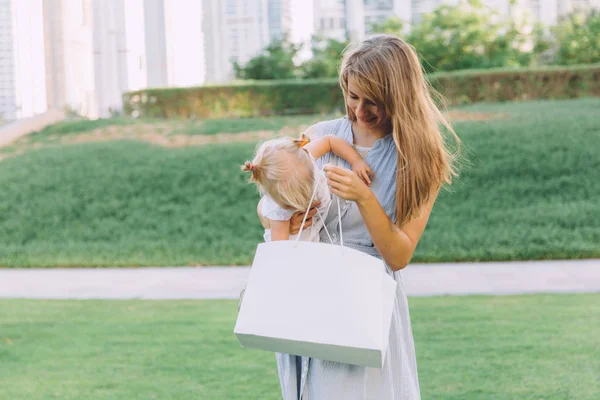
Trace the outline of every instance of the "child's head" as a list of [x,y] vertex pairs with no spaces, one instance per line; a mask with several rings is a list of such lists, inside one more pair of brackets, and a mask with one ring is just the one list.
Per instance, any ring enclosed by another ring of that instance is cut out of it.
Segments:
[[260,145],[252,162],[247,161],[241,170],[251,172],[251,181],[258,185],[261,191],[267,194],[278,204],[283,208],[303,211],[307,209],[313,192],[314,184],[314,164],[307,150],[303,148],[310,140],[307,136],[303,135],[300,139],[294,139],[287,137],[280,138],[267,141]]

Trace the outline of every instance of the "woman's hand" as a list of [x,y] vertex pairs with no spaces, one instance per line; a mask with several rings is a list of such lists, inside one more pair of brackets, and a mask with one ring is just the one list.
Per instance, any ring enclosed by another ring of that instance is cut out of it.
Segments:
[[[294,235],[298,234],[303,220],[306,212],[297,212],[292,215],[290,222],[290,227],[289,231],[290,235]],[[317,208],[322,203],[319,201],[314,201],[313,206],[309,211],[304,227],[304,229],[308,228],[308,227],[312,226],[312,218],[317,212]]]
[[369,188],[357,174],[347,169],[329,164],[324,166],[324,170],[328,179],[328,183],[331,189],[332,193],[343,199],[353,201],[359,203],[368,199],[373,194]]

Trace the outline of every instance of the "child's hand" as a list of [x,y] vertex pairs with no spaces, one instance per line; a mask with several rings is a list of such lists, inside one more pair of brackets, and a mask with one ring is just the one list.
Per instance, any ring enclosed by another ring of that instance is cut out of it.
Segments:
[[369,166],[361,157],[359,160],[355,161],[352,165],[352,171],[358,175],[365,183],[367,186],[371,186],[371,182],[374,178],[374,174]]

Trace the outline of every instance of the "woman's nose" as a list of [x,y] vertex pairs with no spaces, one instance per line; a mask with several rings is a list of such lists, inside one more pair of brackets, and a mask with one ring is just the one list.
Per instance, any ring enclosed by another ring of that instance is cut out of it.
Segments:
[[357,117],[360,117],[364,116],[364,104],[363,106],[362,102],[358,102],[360,103],[357,105],[355,113],[356,113]]

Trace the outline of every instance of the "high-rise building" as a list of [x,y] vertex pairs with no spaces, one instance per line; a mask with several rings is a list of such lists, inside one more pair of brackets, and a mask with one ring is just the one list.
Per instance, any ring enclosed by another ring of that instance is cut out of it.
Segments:
[[0,0],[0,117],[5,120],[9,120],[32,116],[44,112],[46,108],[45,78],[41,0]]
[[196,86],[202,84],[205,78],[204,39],[201,22],[203,13],[201,0],[194,1],[165,1],[165,18],[166,52],[167,80],[168,86]]
[[346,9],[345,0],[314,0],[314,6],[313,10],[314,16],[314,27],[315,33],[322,36],[339,40],[345,40],[347,36],[346,15]]
[[15,118],[17,113],[15,72],[15,57],[12,6],[12,0],[0,0],[0,118],[7,120],[11,120]]
[[[360,37],[360,30],[357,26],[358,22],[364,18],[364,28],[367,33],[373,24],[383,22],[392,16],[398,18],[408,26],[420,23],[424,15],[432,12],[441,4],[456,5],[467,2],[465,0],[314,0],[314,25],[315,33],[328,37],[342,40],[349,36]],[[561,16],[576,10],[600,9],[600,0],[482,0],[483,5],[488,8],[497,12],[499,16],[504,16],[514,18],[526,18],[533,22],[539,22],[545,25],[554,25]]]
[[285,36],[290,36],[292,27],[291,4],[291,0],[267,0],[268,14],[268,21],[269,41],[278,40]]
[[163,87],[167,86],[168,73],[167,72],[167,50],[165,24],[165,7],[164,0],[144,0],[144,20],[146,57],[147,77],[147,83],[148,87]]
[[128,90],[129,86],[128,78],[127,55],[127,45],[125,29],[125,11],[124,0],[93,0],[93,47],[96,97],[100,115],[105,116],[109,115],[111,111],[119,111],[122,106],[122,93]]
[[314,17],[315,33],[342,41],[348,38],[355,41],[359,40],[364,36],[365,32],[369,32],[372,24],[381,23],[392,17],[398,18],[408,25],[412,19],[411,11],[416,0],[314,0]]
[[364,0],[364,21],[365,27],[368,31],[369,26],[375,23],[381,23],[393,16],[395,16],[394,4],[394,0]]
[[364,0],[345,0],[345,12],[346,30],[348,38],[353,42],[359,42],[363,40],[365,35],[365,9]]
[[[45,60],[47,70],[46,81],[49,108],[67,108],[91,118],[106,116],[121,109],[123,92],[151,86],[167,86],[166,52],[164,22],[165,15],[162,0],[43,0]],[[147,30],[148,23],[153,25]]]
[[244,64],[256,55],[270,43],[269,28],[268,0],[204,0],[203,30],[205,41],[206,81],[210,83],[223,82],[229,80],[233,77],[233,62]]
[[121,106],[121,92],[127,88],[128,75],[125,31],[124,27],[125,13],[123,0],[43,0],[46,64],[47,69],[46,82],[49,108],[68,108],[78,113],[92,118],[109,115],[110,110],[118,110]]

